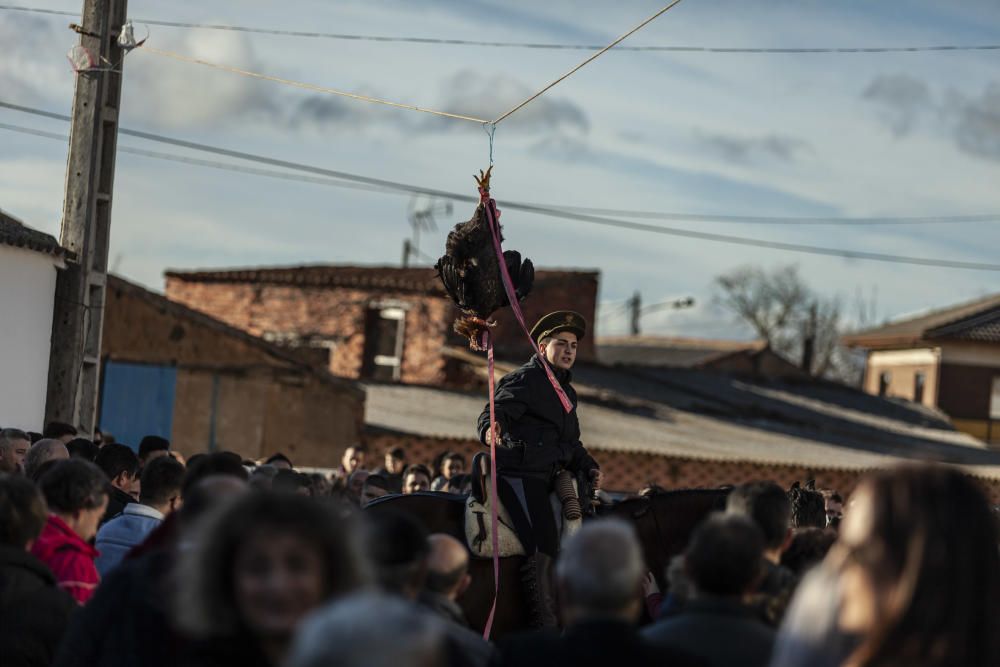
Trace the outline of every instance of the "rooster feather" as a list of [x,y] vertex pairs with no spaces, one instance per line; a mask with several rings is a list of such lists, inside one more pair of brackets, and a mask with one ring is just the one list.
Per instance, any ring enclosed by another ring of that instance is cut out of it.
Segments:
[[[503,284],[502,273],[494,247],[487,210],[491,168],[477,178],[482,198],[471,219],[457,225],[447,236],[445,253],[437,262],[435,267],[447,293],[464,315],[455,322],[455,330],[462,335],[469,337],[471,345],[476,349],[483,329],[492,325],[490,318],[498,309],[511,305]],[[509,250],[503,252],[503,260],[510,275],[517,299],[522,301],[530,292],[534,278],[534,268],[530,260],[523,259],[517,251]]]

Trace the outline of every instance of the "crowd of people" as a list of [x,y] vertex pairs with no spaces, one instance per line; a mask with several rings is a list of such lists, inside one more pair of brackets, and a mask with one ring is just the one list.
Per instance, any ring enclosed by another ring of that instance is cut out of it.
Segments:
[[807,483],[786,489],[766,480],[733,487],[722,510],[706,515],[664,573],[649,572],[634,524],[615,518],[592,518],[561,544],[552,575],[560,626],[486,641],[480,627],[470,627],[462,602],[474,582],[468,547],[450,534],[432,533],[410,514],[363,511],[382,496],[430,491],[462,495],[470,489],[469,462],[453,451],[426,463],[409,461],[403,448],[388,449],[377,462],[363,446],[349,448],[333,475],[298,471],[290,457],[278,453],[258,463],[225,451],[180,457],[163,438],[148,436],[134,449],[102,433],[85,440],[69,425],[51,424],[40,435],[9,428],[0,430],[0,664],[7,666],[176,665],[433,667],[459,665],[664,665],[992,667],[1000,664],[1000,547],[997,516],[978,482],[952,467],[910,464],[864,476],[849,498]]

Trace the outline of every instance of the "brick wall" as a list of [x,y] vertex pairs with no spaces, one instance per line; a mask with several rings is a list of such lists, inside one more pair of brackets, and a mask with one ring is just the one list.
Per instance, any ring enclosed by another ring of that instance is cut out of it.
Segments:
[[[539,272],[532,292],[522,304],[523,313],[529,328],[543,316],[556,310],[573,310],[579,312],[589,323],[589,333],[580,344],[578,350],[578,358],[583,361],[596,360],[596,352],[593,331],[599,283],[599,273],[559,273]],[[499,358],[524,361],[533,353],[511,310],[505,309],[497,315],[497,326],[495,330],[496,352]]]
[[444,380],[444,359],[439,355],[450,325],[451,306],[444,298],[396,291],[385,292],[362,289],[265,285],[254,285],[247,283],[197,282],[168,278],[167,287],[168,297],[256,335],[283,345],[323,345],[329,347],[329,371],[342,377],[357,378],[361,376],[365,341],[365,322],[369,307],[376,304],[400,306],[406,311],[401,376],[403,382],[417,384],[436,384]]
[[272,368],[259,368],[240,372],[181,368],[178,372],[173,423],[172,446],[186,456],[211,450],[234,451],[244,458],[263,459],[277,452],[285,453],[296,465],[315,467],[336,467],[346,447],[359,441],[363,414],[363,399],[358,396],[346,396],[336,388],[313,377]]
[[[604,451],[591,451],[605,475],[605,489],[634,493],[651,482],[668,489],[713,488],[726,484],[734,485],[757,480],[773,480],[787,489],[794,482],[815,479],[818,487],[835,489],[845,496],[852,492],[865,471],[838,469],[819,469],[802,466],[731,461],[715,461],[637,453]],[[402,446],[407,451],[410,461],[429,463],[437,454],[447,450],[459,452],[470,461],[476,453],[487,450],[474,441],[448,438],[419,437],[379,432],[366,432],[365,437],[374,460],[381,461],[385,451],[394,446]],[[1000,480],[978,479],[994,504],[1000,503]]]
[[[400,380],[405,383],[435,385],[443,384],[449,377],[441,350],[445,344],[466,345],[451,329],[457,311],[443,293],[428,293],[426,289],[406,291],[332,286],[293,285],[186,279],[171,275],[167,277],[166,292],[168,298],[205,313],[252,334],[284,345],[297,346],[322,345],[330,349],[329,370],[340,377],[361,378],[365,345],[365,322],[368,309],[375,304],[397,306],[405,309],[404,345]],[[546,313],[561,309],[576,309],[592,322],[596,308],[598,274],[581,272],[539,272],[532,294],[523,305],[529,326]],[[525,359],[530,353],[529,345],[510,310],[498,314],[495,332],[499,358]],[[580,344],[579,357],[584,360],[595,358],[594,342],[591,334]]]
[[364,411],[364,394],[358,387],[309,367],[283,351],[174,303],[113,276],[108,285],[104,316],[102,359],[173,367],[177,368],[171,441],[185,456],[208,450],[214,434],[215,448],[234,451],[247,458],[258,458],[281,450],[303,465],[317,466],[334,465],[344,447],[360,441]]

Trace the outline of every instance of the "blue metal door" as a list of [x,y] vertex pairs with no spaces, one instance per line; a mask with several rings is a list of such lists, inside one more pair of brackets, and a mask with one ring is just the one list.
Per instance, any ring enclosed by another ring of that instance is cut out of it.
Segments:
[[108,361],[103,367],[103,388],[99,423],[102,430],[111,433],[117,441],[136,449],[143,436],[156,435],[170,439],[172,431],[172,420],[176,381],[176,367]]

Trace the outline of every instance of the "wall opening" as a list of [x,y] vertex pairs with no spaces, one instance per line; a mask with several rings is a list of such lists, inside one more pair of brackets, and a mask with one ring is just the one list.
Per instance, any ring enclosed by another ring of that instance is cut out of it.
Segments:
[[885,371],[879,374],[879,382],[878,395],[881,397],[886,397],[891,381],[891,372]]
[[370,307],[366,313],[365,326],[365,343],[361,377],[383,381],[400,381],[405,322],[405,309],[398,307]]

